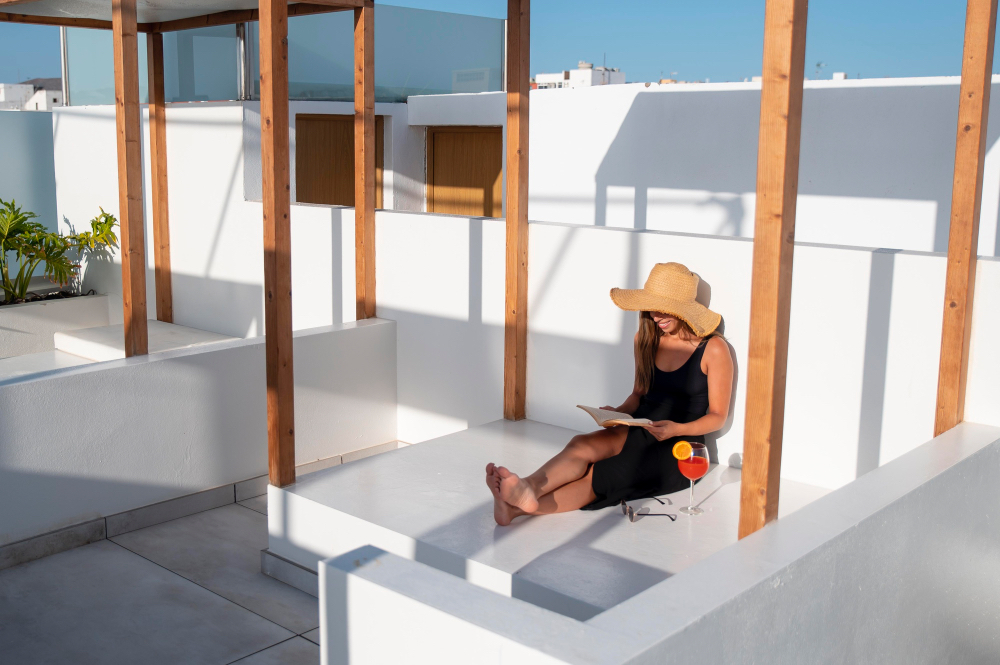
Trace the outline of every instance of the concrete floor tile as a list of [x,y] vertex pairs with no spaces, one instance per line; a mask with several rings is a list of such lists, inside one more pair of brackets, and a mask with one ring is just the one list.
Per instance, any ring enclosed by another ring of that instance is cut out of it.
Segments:
[[265,515],[267,515],[267,494],[254,497],[239,502],[240,505]]
[[320,633],[319,628],[317,628],[300,635],[304,638],[318,645],[319,645],[320,641]]
[[320,659],[319,646],[300,637],[296,637],[240,660],[231,665],[316,665]]
[[212,665],[231,662],[288,639],[292,633],[106,540],[0,571],[0,661],[7,663],[71,663],[78,665],[117,663]]
[[112,540],[128,549],[298,634],[318,626],[318,606],[317,599],[262,574],[260,568],[260,551],[268,546],[267,518],[258,512],[233,504],[119,536]]

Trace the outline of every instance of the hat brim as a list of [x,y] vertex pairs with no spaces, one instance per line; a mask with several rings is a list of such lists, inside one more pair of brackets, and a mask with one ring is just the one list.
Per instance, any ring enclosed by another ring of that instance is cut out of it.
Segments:
[[698,336],[703,337],[715,331],[721,323],[721,315],[709,309],[696,301],[681,301],[654,295],[642,289],[625,289],[613,288],[610,293],[612,300],[619,308],[629,311],[654,311],[669,314],[685,321]]

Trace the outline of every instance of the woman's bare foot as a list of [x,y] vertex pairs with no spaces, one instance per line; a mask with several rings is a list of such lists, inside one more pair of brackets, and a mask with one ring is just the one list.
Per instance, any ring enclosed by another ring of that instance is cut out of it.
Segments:
[[528,514],[535,512],[538,508],[538,501],[534,490],[527,482],[503,467],[496,467],[496,473],[500,480],[499,487],[499,497],[512,506]]
[[497,468],[492,462],[486,466],[486,483],[494,497],[494,518],[497,524],[501,526],[506,526],[510,524],[514,517],[520,514],[514,507],[504,501],[500,496],[500,479],[497,473]]

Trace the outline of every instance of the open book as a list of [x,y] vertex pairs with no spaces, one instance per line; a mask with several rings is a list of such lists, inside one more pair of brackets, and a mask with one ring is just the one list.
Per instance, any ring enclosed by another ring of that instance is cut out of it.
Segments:
[[651,424],[651,420],[643,418],[634,418],[628,414],[610,410],[581,405],[576,406],[583,410],[593,417],[597,424],[603,427],[614,425],[621,425],[634,426]]

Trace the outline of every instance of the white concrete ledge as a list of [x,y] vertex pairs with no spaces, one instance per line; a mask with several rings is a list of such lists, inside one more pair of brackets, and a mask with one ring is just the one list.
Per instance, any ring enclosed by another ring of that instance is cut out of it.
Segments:
[[[0,510],[0,546],[93,519],[113,515],[259,476],[267,470],[265,339],[253,338],[59,369],[0,382],[0,506],[17,506],[16,510]],[[296,456],[303,460],[327,459],[396,440],[396,323],[380,319],[295,332],[295,366]]]
[[109,320],[108,299],[104,294],[19,304],[0,307],[0,358],[5,358],[54,350],[53,335],[61,331],[107,325]]
[[400,663],[420,664],[515,663],[522,665],[568,663],[613,663],[618,642],[614,636],[522,601],[504,597],[426,565],[368,545],[319,564],[321,662],[325,665]]
[[[1000,550],[1000,492],[1000,428],[964,423],[935,439],[584,623],[480,589],[457,578],[373,548],[363,548],[320,564],[322,662],[360,665],[402,658],[408,662],[467,662],[482,644],[493,663],[558,662],[613,665],[696,661],[701,663],[994,662],[997,651],[996,617],[1000,614],[1000,579],[996,574],[996,552]],[[400,640],[378,640],[377,634],[400,636]],[[579,584],[589,584],[591,577],[580,574]]]
[[[105,361],[125,358],[124,341],[124,324],[114,325],[63,331],[55,333],[54,338],[55,349],[94,361]],[[218,342],[231,341],[236,338],[156,320],[148,320],[148,349],[150,354],[199,346]]]

